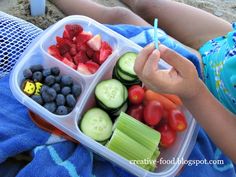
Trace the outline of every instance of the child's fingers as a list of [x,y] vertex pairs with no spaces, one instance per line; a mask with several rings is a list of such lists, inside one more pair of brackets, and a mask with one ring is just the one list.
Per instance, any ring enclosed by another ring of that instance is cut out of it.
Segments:
[[172,66],[182,75],[188,74],[188,70],[190,66],[191,62],[189,61],[184,57],[180,55],[174,51],[170,49],[163,45],[160,45],[159,49],[160,51],[160,55],[162,59],[166,61],[166,62]]
[[149,56],[155,48],[154,43],[151,44],[147,46],[139,53],[135,62],[135,64],[134,68],[135,72],[139,75],[142,73],[144,65],[145,65],[146,61],[147,60]]
[[154,50],[148,58],[148,59],[145,64],[143,68],[143,76],[146,77],[153,77],[154,72],[158,69],[158,64],[160,57],[160,53],[157,49],[155,50]]

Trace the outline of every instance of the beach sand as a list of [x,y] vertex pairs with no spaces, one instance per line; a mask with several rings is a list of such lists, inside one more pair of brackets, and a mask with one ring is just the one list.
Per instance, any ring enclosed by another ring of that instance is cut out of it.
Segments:
[[[30,14],[29,4],[28,0],[0,0],[0,11],[3,11],[7,13],[26,20],[34,24],[39,27],[44,29],[48,27],[64,17],[65,15],[52,4],[48,1],[47,2],[47,11],[45,16],[41,17],[32,17]],[[176,1],[188,4],[199,8],[209,12],[230,22],[232,22],[236,21],[236,1],[234,0],[176,0]],[[120,6],[127,7],[118,0],[94,0],[94,1],[102,4],[108,6]]]

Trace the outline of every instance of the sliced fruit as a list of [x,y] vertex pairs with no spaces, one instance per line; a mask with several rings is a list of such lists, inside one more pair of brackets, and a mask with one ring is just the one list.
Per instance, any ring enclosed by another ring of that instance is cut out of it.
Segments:
[[100,66],[96,63],[90,60],[91,61],[86,62],[86,64],[85,64],[90,72],[93,74],[96,73],[96,72],[99,68]]
[[65,24],[65,29],[63,35],[64,38],[71,39],[72,41],[73,37],[75,37],[80,33],[84,30],[83,29],[80,25],[76,24],[67,24],[66,26]]
[[104,141],[106,140],[111,136],[112,132],[112,122],[109,116],[106,112],[101,109],[97,108],[92,108],[86,112],[82,118],[81,122],[80,127],[83,133],[88,136],[97,141]]
[[71,56],[69,52],[66,53],[62,56],[66,58],[70,61],[73,62],[73,58]]
[[74,62],[77,66],[79,63],[85,63],[89,61],[89,58],[87,56],[85,51],[79,51],[74,57]]
[[111,47],[107,42],[103,41],[101,46],[99,59],[99,63],[102,64],[112,53],[112,48]]
[[102,40],[100,35],[98,34],[93,37],[88,41],[87,42],[88,46],[95,51],[99,51],[101,47]]
[[63,58],[61,55],[59,50],[56,45],[53,45],[48,48],[48,53],[56,58],[60,60],[64,59]]
[[63,55],[68,52],[70,51],[70,44],[68,42],[67,43],[65,39],[61,38],[58,36],[56,37],[57,45],[57,46],[61,55]]
[[80,33],[76,36],[76,41],[77,45],[81,45],[85,43],[93,37],[91,36],[93,36],[91,32],[86,32],[84,31]]
[[83,74],[88,75],[92,74],[91,73],[86,65],[82,63],[78,63],[77,71],[78,71]]
[[74,69],[76,69],[76,65],[72,62],[67,59],[68,58],[63,58],[62,62],[70,67]]

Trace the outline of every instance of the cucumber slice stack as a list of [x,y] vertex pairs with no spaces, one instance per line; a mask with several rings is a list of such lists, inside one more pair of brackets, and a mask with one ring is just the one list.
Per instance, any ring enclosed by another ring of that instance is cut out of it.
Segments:
[[108,113],[113,117],[119,116],[119,112],[120,113],[122,109],[122,111],[126,111],[127,107],[128,92],[126,87],[118,80],[114,79],[108,79],[110,80],[105,80],[98,83],[95,89],[95,96],[97,104],[97,105]]
[[127,52],[119,58],[113,70],[113,78],[114,78],[118,80],[123,84],[128,87],[133,85],[140,84],[141,84],[141,82],[134,71],[134,67],[135,61],[137,57],[137,53],[131,52]]

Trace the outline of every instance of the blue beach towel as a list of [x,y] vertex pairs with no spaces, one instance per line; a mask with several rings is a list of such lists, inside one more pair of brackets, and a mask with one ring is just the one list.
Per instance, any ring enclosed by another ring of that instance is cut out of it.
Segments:
[[[103,159],[96,156],[82,145],[75,144],[57,136],[47,133],[36,126],[31,120],[28,115],[27,108],[18,102],[13,96],[9,87],[9,75],[5,72],[4,76],[0,81],[0,164],[0,177],[55,177],[128,177],[133,175]],[[206,176],[223,177],[232,177],[236,176],[235,167],[231,161],[213,144],[202,129],[200,129],[196,143],[192,152],[189,158],[191,160],[212,160],[216,159],[225,160],[223,165],[204,165],[192,166],[186,165],[178,176],[185,177],[196,177]],[[153,29],[146,27],[140,27],[128,25],[106,25],[111,29],[130,39],[141,46],[144,46],[153,41]],[[181,46],[172,41],[163,31],[159,30],[159,40],[164,44],[185,56],[194,63],[200,74],[199,63],[197,57],[190,53]],[[27,33],[22,29],[23,34],[27,36],[24,40],[30,41],[43,31],[34,26],[30,26],[36,30],[32,33]],[[1,25],[5,22],[0,19],[0,31],[4,31],[8,25]],[[21,54],[15,55],[10,57],[10,61],[13,58],[17,59]],[[0,50],[0,68],[3,54]],[[3,39],[3,36],[0,36],[0,43]],[[26,159],[29,155],[33,159]],[[22,48],[24,49],[28,45],[28,44]],[[1,75],[1,67],[0,72]]]

